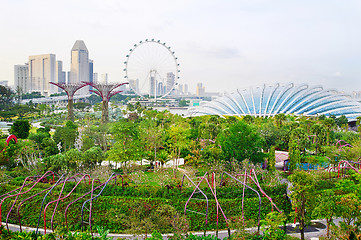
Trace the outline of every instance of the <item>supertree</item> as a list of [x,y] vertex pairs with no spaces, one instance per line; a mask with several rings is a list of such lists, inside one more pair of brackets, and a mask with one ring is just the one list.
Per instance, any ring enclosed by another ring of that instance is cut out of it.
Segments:
[[86,83],[68,83],[70,84],[62,83],[56,83],[50,82],[50,84],[52,84],[62,89],[67,93],[68,99],[68,104],[67,109],[68,107],[68,113],[67,120],[69,120],[74,121],[73,106],[73,97],[76,91],[87,85]]
[[119,87],[128,83],[107,84],[96,83],[90,82],[82,82],[87,85],[91,86],[97,90],[89,90],[92,92],[98,95],[102,98],[102,114],[101,123],[105,123],[109,121],[108,104],[111,97],[123,91],[112,91]]

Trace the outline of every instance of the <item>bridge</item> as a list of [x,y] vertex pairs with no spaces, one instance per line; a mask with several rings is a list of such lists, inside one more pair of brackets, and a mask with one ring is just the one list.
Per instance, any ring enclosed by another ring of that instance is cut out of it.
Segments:
[[[32,103],[37,104],[52,104],[60,106],[66,106],[68,102],[68,98],[67,95],[62,95],[64,96],[58,96],[41,98],[25,99],[21,101],[22,104],[26,104],[32,101]],[[74,99],[75,102],[84,102],[92,94],[88,94],[86,95],[74,95],[73,99]]]

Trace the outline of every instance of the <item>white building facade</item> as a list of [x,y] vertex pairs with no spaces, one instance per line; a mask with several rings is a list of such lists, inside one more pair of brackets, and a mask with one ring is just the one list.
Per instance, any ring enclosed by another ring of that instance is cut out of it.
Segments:
[[14,81],[15,91],[18,89],[20,89],[22,93],[25,93],[30,92],[30,85],[28,79],[29,68],[27,63],[23,65],[15,65],[14,68]]
[[56,82],[56,59],[55,54],[44,54],[40,55],[30,56],[28,64],[29,72],[28,78],[29,90],[26,92],[39,92],[45,96],[50,96],[50,94],[56,93],[58,90],[55,88],[50,87],[50,82]]

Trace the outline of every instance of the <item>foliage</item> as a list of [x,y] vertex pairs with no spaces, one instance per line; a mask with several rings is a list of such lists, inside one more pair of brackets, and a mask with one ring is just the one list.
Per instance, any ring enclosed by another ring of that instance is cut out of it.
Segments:
[[21,95],[23,96],[20,98],[24,99],[28,99],[41,98],[45,97],[46,96],[42,96],[40,92],[33,92],[29,93],[25,93]]
[[262,162],[265,156],[265,155],[261,150],[264,144],[264,140],[255,129],[251,126],[242,121],[238,121],[237,123],[231,125],[220,134],[218,141],[221,145],[224,156],[227,161],[234,159],[238,160],[239,162],[245,159],[248,159],[256,163]]
[[266,220],[262,220],[262,226],[264,229],[264,234],[263,239],[268,240],[282,240],[286,239],[286,235],[285,231],[279,228],[279,226],[284,224],[287,220],[285,215],[282,213],[274,212],[270,212],[272,213],[268,213],[265,219]]
[[310,224],[311,216],[314,207],[315,197],[315,190],[316,180],[317,176],[307,172],[301,171],[296,171],[288,178],[293,185],[290,190],[292,191],[291,196],[293,210],[294,209],[298,208],[295,214],[297,219],[299,223],[299,229],[301,233],[301,239],[304,240],[304,231],[306,226]]
[[16,120],[11,127],[10,132],[12,134],[13,134],[19,138],[26,139],[29,135],[30,128],[30,124],[28,120]]
[[48,133],[40,132],[38,133],[31,133],[28,138],[33,141],[40,147],[42,143],[45,138],[49,138],[50,136],[50,134]]
[[67,121],[66,125],[64,127],[60,127],[56,128],[56,130],[53,136],[53,138],[56,144],[58,144],[60,141],[63,151],[64,151],[68,150],[74,147],[75,140],[77,137],[78,136],[77,125],[76,125],[70,121]]
[[333,217],[335,217],[338,211],[337,198],[337,197],[334,191],[330,189],[326,189],[328,190],[322,192],[317,198],[316,204],[315,208],[312,213],[312,216],[317,219],[326,219],[327,227],[326,234],[328,238],[329,236],[330,226],[333,222]]
[[274,171],[276,170],[275,166],[276,162],[275,157],[275,148],[273,145],[270,149],[268,159],[267,169],[270,171]]
[[289,144],[293,144],[300,152],[305,152],[305,147],[306,149],[309,145],[309,139],[307,135],[307,133],[303,128],[299,127],[291,131],[290,137],[291,141],[290,140]]
[[25,105],[21,104],[17,104],[15,105],[8,110],[14,112],[15,112],[17,116],[21,119],[25,117],[29,117],[33,114],[31,113],[37,112],[37,109],[32,105],[25,104],[27,105]]
[[289,152],[289,171],[292,171],[296,170],[296,166],[301,162],[301,154],[296,141],[294,140],[293,139],[290,143]]
[[6,87],[2,85],[0,85],[0,110],[6,110],[13,105],[13,95],[14,95],[12,91],[9,87]]
[[82,157],[82,167],[85,168],[89,169],[90,168],[94,168],[95,165],[100,164],[105,159],[104,154],[101,148],[99,147],[95,147],[95,146],[85,151]]

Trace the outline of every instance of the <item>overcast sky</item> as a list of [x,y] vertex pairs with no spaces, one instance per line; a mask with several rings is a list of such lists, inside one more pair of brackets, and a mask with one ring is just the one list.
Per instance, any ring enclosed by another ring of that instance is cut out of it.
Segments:
[[266,83],[285,82],[320,84],[327,88],[336,88],[341,91],[361,90],[361,0],[191,0],[56,0],[0,0],[0,80],[9,80],[13,85],[14,65],[26,63],[30,55],[52,53],[56,54],[57,60],[63,60],[65,72],[70,70],[70,50],[77,39],[83,39],[89,51],[90,58],[94,60],[94,72],[109,74],[110,81],[124,81],[123,64],[130,48],[141,40],[154,38],[166,42],[176,53],[181,69],[179,83],[187,83],[194,92],[196,83],[201,82],[206,86],[206,91],[230,91],[239,88]]

